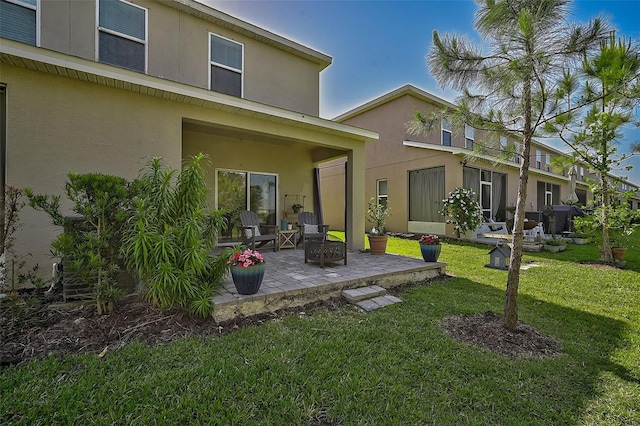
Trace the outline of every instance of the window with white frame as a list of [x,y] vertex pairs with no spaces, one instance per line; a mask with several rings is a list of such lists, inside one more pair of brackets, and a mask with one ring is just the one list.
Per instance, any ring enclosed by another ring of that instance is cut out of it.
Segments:
[[515,143],[515,147],[514,160],[515,163],[519,164],[521,160],[522,146],[520,143]]
[[537,169],[541,169],[542,161],[542,154],[540,150],[536,150],[536,167]]
[[584,172],[584,167],[579,167],[578,179],[582,181],[584,180],[585,173]]
[[377,181],[377,203],[386,206],[388,205],[388,183],[386,179],[382,179]]
[[506,150],[508,146],[508,141],[506,136],[500,136],[500,146],[503,151],[507,151]]
[[465,124],[465,148],[468,149],[473,150],[474,148],[474,129],[471,125]]
[[547,182],[537,181],[537,197],[538,209],[541,210],[546,206],[556,205],[560,203],[560,185],[554,184]]
[[492,175],[491,171],[487,170],[480,170],[480,203],[482,211],[483,217],[488,220],[493,219],[492,208]]
[[228,39],[214,34],[210,32],[210,90],[238,97],[242,97],[243,93],[243,54],[244,46],[240,43]]
[[507,174],[496,172],[491,170],[464,166],[463,171],[463,187],[470,189],[477,195],[477,200],[480,204],[483,217],[487,220],[492,219],[502,221],[506,219],[506,213],[505,209],[506,205]]
[[451,146],[452,142],[452,126],[451,121],[449,116],[444,116],[441,121],[442,131],[442,141],[441,141],[443,146]]
[[553,205],[553,197],[552,184],[550,183],[546,183],[545,186],[545,205]]
[[545,157],[545,161],[546,171],[551,171],[551,158],[550,154],[546,154]]
[[98,61],[104,63],[140,72],[146,73],[147,65],[147,9],[121,0],[98,0],[98,50],[97,57]]
[[0,37],[5,38],[32,45],[38,45],[38,6],[39,0],[0,0]]

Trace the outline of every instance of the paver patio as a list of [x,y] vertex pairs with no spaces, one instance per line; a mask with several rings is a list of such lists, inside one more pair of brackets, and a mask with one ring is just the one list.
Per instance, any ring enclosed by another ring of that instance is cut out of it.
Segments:
[[304,305],[308,303],[340,296],[342,290],[374,285],[380,286],[387,289],[411,282],[417,282],[446,275],[446,264],[441,262],[425,262],[421,259],[390,254],[380,255],[373,255],[369,253],[349,250],[347,254],[348,264],[344,265],[342,261],[328,264],[322,269],[317,263],[304,263],[304,250],[300,249],[294,250],[281,250],[273,253],[270,249],[260,250],[265,258],[266,266],[265,276],[259,292],[251,296],[238,294],[229,274],[223,287],[214,298],[214,318],[218,321],[224,321],[240,316],[248,316],[275,311],[279,309]]

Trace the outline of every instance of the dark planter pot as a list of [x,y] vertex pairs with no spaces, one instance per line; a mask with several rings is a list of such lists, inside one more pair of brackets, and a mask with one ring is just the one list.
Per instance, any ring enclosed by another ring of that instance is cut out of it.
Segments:
[[371,254],[376,255],[382,255],[386,253],[386,249],[388,237],[387,235],[368,235]]
[[249,295],[257,293],[260,287],[264,277],[265,263],[259,264],[247,267],[234,266],[230,266],[230,270],[237,292],[242,295]]
[[421,253],[423,258],[425,262],[434,262],[438,261],[439,256],[441,252],[442,245],[438,244],[434,245],[420,244]]

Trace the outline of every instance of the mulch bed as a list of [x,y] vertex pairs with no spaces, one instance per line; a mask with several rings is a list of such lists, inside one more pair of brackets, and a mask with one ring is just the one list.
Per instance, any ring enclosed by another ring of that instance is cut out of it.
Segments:
[[[318,310],[336,310],[346,303],[341,299],[332,299],[251,317],[243,317],[219,324],[212,319],[203,319],[192,317],[184,309],[162,310],[154,308],[136,296],[130,296],[119,302],[112,314],[99,316],[93,304],[78,307],[68,311],[49,309],[46,302],[31,310],[20,321],[12,322],[15,317],[5,300],[0,305],[0,367],[17,364],[58,354],[100,353],[105,350],[112,351],[133,342],[141,342],[151,346],[164,344],[188,336],[221,336],[250,325],[259,325],[264,322],[289,316],[305,314]],[[516,332],[511,332],[502,327],[502,317],[492,312],[476,315],[462,315],[445,318],[441,324],[444,331],[454,339],[472,345],[478,346],[512,359],[527,358],[540,358],[558,355],[561,350],[561,343],[520,322]]]
[[446,318],[441,322],[442,329],[454,339],[467,344],[478,346],[511,359],[532,358],[543,358],[560,355],[562,347],[561,343],[552,337],[545,335],[529,325],[519,322],[515,332],[510,331],[502,326],[503,317],[491,311],[481,314],[469,315],[465,314]]
[[340,299],[316,302],[305,306],[280,310],[276,312],[249,317],[243,317],[222,323],[215,322],[212,318],[204,319],[191,316],[183,309],[161,310],[154,308],[136,296],[129,296],[117,304],[113,313],[109,315],[98,315],[94,304],[80,306],[69,311],[51,310],[44,304],[32,310],[21,321],[11,324],[12,315],[6,302],[0,303],[0,367],[24,362],[35,359],[43,359],[54,354],[100,353],[106,349],[112,351],[132,342],[141,342],[151,346],[160,345],[188,336],[221,336],[246,326],[263,324],[263,322],[318,310],[335,310],[344,304]]

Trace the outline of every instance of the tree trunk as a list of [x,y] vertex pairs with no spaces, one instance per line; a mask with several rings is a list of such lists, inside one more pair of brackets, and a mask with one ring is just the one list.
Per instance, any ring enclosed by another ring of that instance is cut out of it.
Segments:
[[602,204],[603,205],[601,223],[602,221],[602,262],[609,264],[613,264],[615,263],[612,252],[609,231],[609,211],[608,209],[611,203],[608,184],[607,180],[605,176],[601,176]]
[[517,328],[518,318],[518,308],[517,303],[519,280],[523,246],[523,234],[527,195],[527,188],[530,160],[531,142],[533,134],[531,123],[531,90],[530,83],[526,83],[524,89],[523,98],[525,111],[524,124],[522,162],[520,168],[520,175],[516,208],[514,217],[513,236],[513,245],[509,265],[505,298],[503,325],[506,329],[513,331]]

